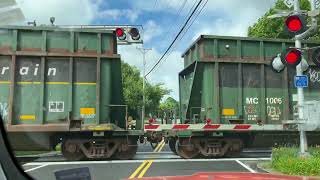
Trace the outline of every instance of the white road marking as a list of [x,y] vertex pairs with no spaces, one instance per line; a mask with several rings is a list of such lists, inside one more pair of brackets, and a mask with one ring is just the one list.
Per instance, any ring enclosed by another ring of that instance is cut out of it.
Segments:
[[251,168],[250,167],[243,163],[239,160],[235,160],[236,162],[245,168],[252,173],[256,173],[256,171],[255,171]]
[[[125,163],[140,163],[145,161],[145,159],[143,160],[124,160],[104,161],[81,161],[57,162],[33,162],[25,164],[22,166],[47,165],[67,165],[86,164],[101,164],[120,163],[118,164]],[[154,162],[207,162],[211,161],[215,162],[228,161],[236,161],[240,164],[238,161],[248,161],[267,160],[271,160],[271,158],[223,158],[219,159],[155,159]]]
[[50,165],[46,163],[47,164],[43,164],[34,168],[33,168],[26,170],[25,171],[25,172],[29,172],[34,170]]

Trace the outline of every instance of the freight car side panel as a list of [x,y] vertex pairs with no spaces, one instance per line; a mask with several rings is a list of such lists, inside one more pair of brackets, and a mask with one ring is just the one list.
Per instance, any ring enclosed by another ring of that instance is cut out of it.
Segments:
[[74,120],[78,120],[84,125],[97,125],[101,124],[112,123],[122,128],[126,128],[125,115],[125,110],[122,92],[121,75],[121,61],[117,53],[115,36],[113,31],[90,29],[73,29],[54,27],[16,27],[11,26],[1,29],[0,38],[0,111],[6,121],[16,132],[24,126],[11,126],[13,125],[40,125],[38,126],[25,126],[26,127],[34,127],[38,131],[59,131],[68,128],[70,121]]
[[9,56],[0,56],[0,67],[6,67],[1,69],[0,70],[0,113],[5,121],[9,120],[8,119],[9,107],[9,97],[4,95],[11,93],[10,92],[10,73],[8,73],[5,75],[4,75],[9,68],[11,64],[11,57]]
[[[184,91],[180,98],[187,98],[182,100],[180,104],[185,106],[181,113],[186,114],[185,119],[190,119],[197,123],[204,123],[207,118],[211,119],[212,123],[231,124],[255,124],[259,123],[268,124],[281,124],[283,120],[293,119],[294,114],[297,110],[296,89],[293,82],[294,74],[294,69],[289,68],[280,73],[274,72],[269,65],[260,64],[234,63],[202,62],[197,62],[196,69],[192,73],[181,75],[186,72],[180,73],[180,77],[187,77],[192,74],[196,74],[193,82],[180,83],[180,92]],[[309,78],[309,87],[304,90],[305,100],[315,100],[319,99],[320,81],[317,77],[317,72],[320,72],[320,68],[313,66],[305,73]],[[185,86],[193,86],[189,91]],[[193,100],[201,97],[200,102]]]
[[[194,119],[195,115],[199,114],[199,122],[204,122],[208,118],[212,119],[212,123],[233,124],[255,124],[259,123],[268,124],[281,124],[281,120],[286,120],[293,119],[297,109],[296,89],[294,83],[295,68],[285,68],[283,72],[277,73],[271,69],[270,62],[272,58],[286,48],[294,46],[294,42],[290,40],[278,39],[264,39],[237,37],[211,36],[201,35],[190,47],[183,55],[186,69],[180,73],[180,77],[190,75],[187,69],[195,64],[196,69],[192,73],[197,75],[190,84],[192,87],[189,93],[187,89],[182,90],[183,85],[180,81],[180,93],[189,94],[189,96],[181,95],[180,100],[186,108],[182,110],[181,114],[186,114],[186,119]],[[319,84],[320,80],[319,67],[316,67],[312,61],[308,60],[308,56],[305,52],[304,56],[308,61],[310,67],[305,73],[309,78],[309,87],[304,89],[305,100],[319,100]],[[314,41],[303,41],[303,47],[312,47],[317,45],[318,43]],[[199,95],[201,98],[201,104],[194,101]],[[197,106],[197,110],[190,109]]]

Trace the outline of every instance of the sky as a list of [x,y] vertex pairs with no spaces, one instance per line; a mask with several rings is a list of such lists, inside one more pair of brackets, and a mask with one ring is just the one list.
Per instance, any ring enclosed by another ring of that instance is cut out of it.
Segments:
[[[112,0],[108,1],[100,0],[16,0],[26,19],[26,22],[36,20],[38,24],[49,24],[49,18],[54,16],[56,25],[83,25],[98,24],[102,25],[117,24],[122,24],[143,25],[144,32],[143,33],[144,47],[153,49],[146,54],[146,71],[150,70],[155,63],[164,52],[180,29],[185,20],[188,13],[193,6],[198,0]],[[147,78],[147,81],[151,83],[164,83],[164,86],[172,90],[170,96],[178,100],[179,96],[178,83],[178,74],[183,68],[183,63],[182,54],[200,35],[204,34],[230,36],[246,36],[248,27],[253,24],[274,4],[275,0],[208,0],[208,2],[191,27],[171,52]],[[118,47],[122,60],[142,70],[142,55],[136,48],[142,45],[123,45]]]

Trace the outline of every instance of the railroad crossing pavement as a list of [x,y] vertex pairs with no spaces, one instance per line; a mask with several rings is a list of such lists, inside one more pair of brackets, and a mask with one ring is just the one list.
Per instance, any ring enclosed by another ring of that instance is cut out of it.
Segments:
[[212,159],[182,159],[170,152],[161,150],[168,148],[164,143],[160,143],[152,152],[138,152],[134,160],[127,160],[123,161],[119,160],[105,161],[83,161],[69,162],[59,161],[54,162],[50,161],[42,162],[32,162],[24,164],[23,167],[27,173],[36,179],[46,179],[53,180],[55,179],[54,172],[61,170],[84,167],[89,167],[92,179],[101,179],[116,180],[128,178],[159,176],[190,175],[199,172],[253,172],[251,173],[260,172],[265,172],[256,167],[257,162],[266,161],[270,160],[270,158],[234,158]]

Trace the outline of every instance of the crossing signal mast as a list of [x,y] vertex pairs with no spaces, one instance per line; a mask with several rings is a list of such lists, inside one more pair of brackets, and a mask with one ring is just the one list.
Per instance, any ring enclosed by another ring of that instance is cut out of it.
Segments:
[[119,45],[124,45],[139,44],[143,44],[143,26],[141,25],[78,25],[80,26],[73,25],[71,25],[66,26],[60,26],[58,27],[77,28],[95,29],[108,30],[115,31],[116,38],[118,46]]
[[[273,18],[286,16],[284,24],[284,28],[288,35],[294,37],[295,43],[295,47],[288,48],[277,55],[272,59],[271,64],[272,67],[275,71],[280,72],[286,67],[290,68],[295,67],[296,69],[295,83],[297,88],[298,100],[298,114],[299,116],[297,124],[299,125],[300,137],[300,155],[303,156],[308,155],[307,148],[307,140],[305,131],[305,127],[306,127],[304,123],[305,117],[303,114],[304,99],[303,88],[307,86],[308,82],[308,77],[302,74],[308,69],[309,65],[305,58],[303,57],[304,53],[308,53],[312,55],[308,57],[320,68],[320,47],[308,48],[301,48],[301,40],[302,40],[316,33],[318,28],[317,21],[315,17],[319,15],[320,11],[316,7],[316,1],[320,0],[309,0],[311,7],[311,11],[304,11],[300,10],[300,4],[299,0],[284,0],[284,2],[289,8],[294,7],[294,10],[289,12],[282,12],[281,14],[277,14],[269,16],[269,18]],[[308,16],[311,17],[311,25],[308,29],[306,20]],[[307,84],[305,85],[298,85],[298,80],[303,80],[301,84]],[[311,53],[307,52],[311,50]]]
[[118,44],[134,44],[132,43],[138,44],[142,44],[143,42],[141,37],[140,32],[138,27],[128,26],[124,26],[120,27],[117,27],[115,30],[117,38]]

